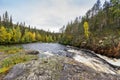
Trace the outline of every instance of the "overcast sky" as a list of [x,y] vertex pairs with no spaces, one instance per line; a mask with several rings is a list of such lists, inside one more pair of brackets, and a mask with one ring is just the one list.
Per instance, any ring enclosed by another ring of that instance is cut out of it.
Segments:
[[[14,17],[13,18],[14,23],[19,22],[24,22],[28,25],[30,24],[32,26],[36,26],[36,28],[41,29],[53,31],[58,32],[60,27],[61,28],[64,24],[65,25],[70,21],[75,19],[75,17],[79,16],[83,16],[86,12],[89,8],[90,9],[97,0],[0,0],[0,15],[2,15],[5,11],[9,11],[7,12]],[[102,4],[105,0],[101,0]]]

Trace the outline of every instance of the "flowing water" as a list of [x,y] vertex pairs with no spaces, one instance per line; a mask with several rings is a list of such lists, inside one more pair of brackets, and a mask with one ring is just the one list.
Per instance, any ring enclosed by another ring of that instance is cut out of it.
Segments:
[[112,74],[120,74],[120,59],[116,59],[108,58],[108,57],[97,54],[92,51],[87,50],[83,49],[79,49],[74,47],[66,46],[56,43],[32,43],[28,44],[24,44],[22,45],[24,49],[31,50],[35,50],[39,51],[40,54],[38,55],[40,58],[43,57],[58,55],[68,57],[73,59],[90,67],[96,70],[97,71],[99,71]]
[[67,53],[68,47],[65,46],[57,43],[31,43],[29,44],[23,44],[23,47],[24,49],[33,50],[39,51],[41,54],[39,54],[39,56],[40,58],[42,53],[46,54],[46,56],[53,55],[58,55],[65,56],[72,57],[72,53],[68,52]]

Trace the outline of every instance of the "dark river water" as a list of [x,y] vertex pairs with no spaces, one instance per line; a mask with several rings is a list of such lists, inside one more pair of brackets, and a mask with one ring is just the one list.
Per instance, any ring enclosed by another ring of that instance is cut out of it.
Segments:
[[62,50],[62,51],[66,49],[67,48],[63,45],[56,43],[29,43],[31,44],[26,44],[22,46],[26,49],[30,49],[35,50],[42,51],[46,52],[44,51],[49,51],[55,53],[56,53]]
[[[86,50],[83,51],[82,49],[78,49],[74,47],[66,46],[62,45],[58,43],[31,43],[27,44],[22,44],[23,48],[29,50],[34,50],[39,51],[40,54],[37,56],[41,57],[45,57],[47,56],[58,55],[63,56],[76,59],[76,60],[84,62],[84,61],[87,62],[89,62],[86,60],[90,60],[89,61],[94,59],[95,60],[101,61],[105,63],[114,65],[119,66],[120,66],[120,59],[118,59],[108,58],[108,57],[97,54],[91,51],[90,52]],[[92,60],[90,63],[93,62]]]
[[29,44],[24,44],[22,45],[24,49],[31,50],[35,50],[40,52],[40,53],[44,52],[48,52],[56,55],[60,55],[69,57],[73,57],[71,56],[74,55],[66,50],[71,49],[66,46],[62,45],[58,43],[31,43]]

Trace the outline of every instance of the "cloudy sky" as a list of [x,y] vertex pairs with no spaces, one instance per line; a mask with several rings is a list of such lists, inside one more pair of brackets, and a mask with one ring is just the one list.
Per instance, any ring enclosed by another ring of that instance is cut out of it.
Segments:
[[[79,16],[83,16],[86,12],[89,8],[90,9],[97,0],[0,0],[0,15],[2,15],[5,11],[9,11],[7,12],[14,17],[13,18],[14,23],[19,22],[17,21],[22,22],[26,22],[27,25],[35,26],[39,29],[41,29],[53,31],[58,32],[60,27],[61,28],[64,24],[65,25],[70,21],[75,19],[75,17]],[[101,0],[102,4],[105,0]]]

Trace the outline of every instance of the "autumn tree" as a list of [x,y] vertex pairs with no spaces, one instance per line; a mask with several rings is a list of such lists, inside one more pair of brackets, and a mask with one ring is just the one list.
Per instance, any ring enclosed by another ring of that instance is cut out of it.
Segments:
[[89,37],[89,26],[87,21],[85,21],[83,27],[84,25],[84,33],[86,38],[88,39]]
[[10,44],[15,43],[24,43],[37,41],[46,42],[53,42],[58,41],[59,37],[57,36],[61,33],[56,33],[48,31],[47,32],[43,30],[39,30],[35,28],[37,27],[27,26],[25,25],[25,21],[24,23],[20,22],[21,23],[17,22],[16,24],[14,23],[13,22],[12,16],[9,17],[7,10],[3,15],[2,18],[0,15],[0,43],[3,44],[3,43],[5,44],[12,43]]
[[5,40],[9,43],[11,43],[11,41],[13,37],[13,33],[12,29],[8,29],[8,31],[6,35],[7,39]]
[[1,27],[0,28],[0,41],[1,43],[5,43],[7,38],[6,34],[7,34],[6,28],[3,26]]
[[22,42],[29,42],[29,33],[27,29],[25,29],[24,35],[22,37]]
[[29,39],[29,41],[33,41],[31,42],[35,41],[35,35],[36,37],[35,32],[33,33],[29,31],[28,30],[28,34],[27,32]]
[[42,36],[41,35],[37,30],[36,35],[36,40],[41,41],[42,41]]
[[13,41],[16,43],[20,42],[21,38],[21,34],[20,27],[18,25],[16,29],[14,27],[13,30]]

